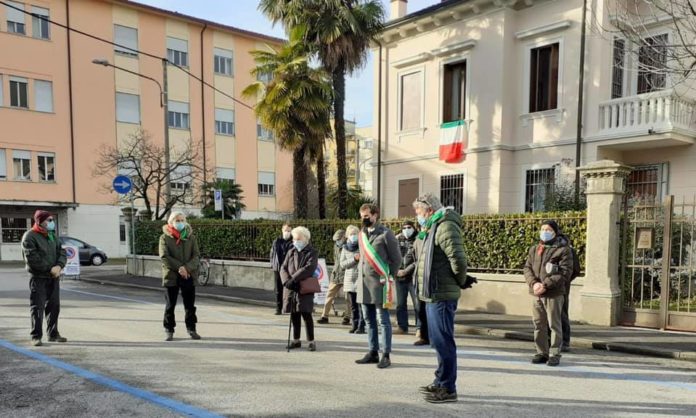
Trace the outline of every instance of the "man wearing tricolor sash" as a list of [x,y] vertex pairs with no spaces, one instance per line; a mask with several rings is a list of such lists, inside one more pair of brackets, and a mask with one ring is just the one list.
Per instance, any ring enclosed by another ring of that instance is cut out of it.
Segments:
[[[379,214],[379,209],[376,205],[366,204],[360,208],[360,214],[362,221],[362,228],[358,239],[360,254],[358,269],[357,292],[357,302],[361,304],[368,337],[369,351],[363,358],[355,361],[359,364],[365,364],[376,363],[378,368],[385,368],[391,365],[390,359],[392,332],[389,309],[394,304],[394,276],[401,265],[401,256],[398,242],[393,232],[378,222]],[[379,357],[380,347],[383,355]],[[377,326],[381,327],[381,334],[378,330]]]

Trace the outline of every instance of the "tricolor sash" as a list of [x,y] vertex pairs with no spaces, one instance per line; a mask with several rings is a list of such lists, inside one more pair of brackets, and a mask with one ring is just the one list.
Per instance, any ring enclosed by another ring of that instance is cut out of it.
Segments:
[[361,251],[369,265],[371,266],[380,277],[380,282],[383,286],[383,307],[387,309],[392,308],[395,302],[394,281],[393,277],[391,277],[388,264],[381,258],[370,242],[366,233],[362,232],[359,236],[359,244]]

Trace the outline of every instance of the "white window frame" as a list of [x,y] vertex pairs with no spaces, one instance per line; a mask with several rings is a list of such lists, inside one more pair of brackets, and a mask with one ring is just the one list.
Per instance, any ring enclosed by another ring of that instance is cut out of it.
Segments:
[[275,139],[272,131],[268,129],[267,129],[262,125],[260,121],[257,120],[257,136],[258,140],[273,142]]
[[[270,172],[260,171],[258,172],[257,191],[259,197],[274,197],[276,194],[276,172]],[[273,179],[272,183],[267,182],[267,180],[262,178],[269,175],[272,175]],[[268,192],[258,190],[262,188],[262,186],[268,186]]]
[[232,77],[234,76],[234,51],[221,48],[214,48],[214,73],[218,75]]
[[167,57],[169,62],[178,66],[183,67],[189,67],[188,40],[167,36]]
[[[170,173],[170,186],[173,191],[183,191],[183,195],[191,190],[192,176],[192,168],[189,166],[182,165],[177,167],[171,175]],[[175,177],[173,180],[171,177],[173,174]]]
[[273,80],[273,73],[259,72],[256,77],[258,82],[259,81],[265,84],[271,83],[269,82]]
[[[420,65],[397,72],[397,115],[396,119],[397,125],[397,134],[405,134],[421,132],[425,130],[425,115],[426,79],[426,69],[425,65]],[[420,105],[421,107],[420,126],[416,128],[405,130],[403,129],[402,120],[402,110],[403,106],[402,99],[402,85],[403,77],[409,75],[416,73],[420,73],[421,77],[421,101]]]
[[[46,21],[50,18],[50,9],[34,6],[32,6],[32,34],[33,38],[37,39],[50,40],[50,22]],[[46,33],[43,33],[44,25],[45,24]],[[43,16],[46,20],[40,18],[37,16]]]
[[[24,13],[11,8],[6,6],[5,8],[6,12],[6,18],[7,32],[13,34],[26,36],[26,22]],[[25,4],[12,1],[8,1],[9,4],[20,9],[25,10]],[[21,32],[16,30],[21,27]],[[13,30],[9,30],[12,26]],[[19,27],[16,25],[21,25]]]
[[[565,61],[564,57],[565,53],[565,36],[561,36],[544,38],[524,44],[524,54],[523,91],[521,108],[523,109],[522,116],[527,119],[531,119],[553,115],[561,115],[564,111],[564,104],[563,99],[565,95],[564,72],[565,74]],[[530,113],[529,101],[531,90],[530,82],[531,74],[531,51],[534,49],[549,46],[556,43],[559,44],[558,60],[559,58],[558,69],[557,104],[556,109],[552,109]]]
[[[48,182],[52,183],[56,181],[56,159],[54,153],[45,153],[41,152],[37,154],[37,166],[39,178],[39,182]],[[53,179],[48,179],[48,171],[45,171],[42,177],[41,170],[41,162],[43,158],[44,168],[48,168],[48,158],[52,159],[53,171]]]
[[450,65],[464,63],[466,64],[466,83],[465,87],[466,91],[464,103],[465,107],[465,120],[471,120],[471,108],[470,99],[471,95],[470,91],[471,75],[471,60],[470,53],[467,53],[441,61],[439,67],[439,97],[438,101],[439,111],[439,124],[442,124],[444,119],[444,100],[445,96],[444,87],[445,66]]
[[[138,49],[138,29],[127,26],[122,25],[114,24],[114,42],[136,50]],[[125,56],[136,57],[138,56],[137,52],[114,45],[114,49],[115,53],[125,55]],[[117,28],[122,28],[128,30],[128,32],[125,32],[121,35],[129,34],[126,38],[120,40],[117,36]],[[129,38],[131,38],[133,33],[135,34],[135,45],[129,45],[133,40]]]
[[[116,121],[122,123],[140,124],[141,122],[140,100],[139,95],[116,91]],[[133,110],[129,108],[120,108],[118,103],[124,104],[133,105],[133,103],[129,103],[130,100],[135,100],[137,105],[137,121],[132,117]],[[119,101],[119,96],[123,100]]]
[[[215,129],[217,135],[231,136],[235,136],[236,132],[235,115],[234,109],[229,109],[215,108]],[[231,119],[230,121],[226,114],[227,112],[231,113]]]
[[[31,151],[25,150],[13,150],[13,156],[12,154],[13,162],[12,164],[13,168],[13,179],[16,181],[31,181],[32,174],[31,159]],[[19,176],[15,171],[15,160],[22,160],[23,162],[21,164],[22,172]],[[28,175],[25,177],[23,174],[25,162],[28,162]]]
[[521,206],[520,213],[534,213],[532,212],[526,212],[526,192],[527,182],[526,184],[527,171],[539,170],[543,170],[554,169],[554,184],[558,184],[558,180],[560,174],[556,165],[556,163],[550,162],[542,163],[525,165],[521,166],[520,190],[521,190],[520,196],[520,200]]
[[[442,198],[442,189],[441,185],[442,177],[447,176],[463,175],[462,190],[462,211],[458,214],[462,215],[466,213],[467,207],[467,193],[468,189],[467,185],[468,179],[467,171],[465,168],[460,170],[452,171],[442,171],[437,173],[438,191],[438,197]],[[443,206],[446,203],[442,202]]]
[[45,80],[34,80],[34,106],[36,111],[41,112],[53,113],[54,111],[53,95],[52,82]]
[[[631,42],[629,47],[627,40],[627,54],[633,57],[630,63],[631,68],[630,75],[631,79],[629,84],[631,89],[630,95],[634,96],[638,95],[639,70],[640,66],[639,54],[640,52],[640,45]],[[664,28],[656,28],[647,32],[641,39],[650,38],[663,35],[667,35],[667,44],[670,45],[674,42],[674,35],[672,31]],[[668,71],[665,75],[665,87],[662,91],[670,89],[673,87],[673,83]],[[647,95],[651,93],[643,93]]]
[[175,129],[190,130],[190,108],[189,103],[185,102],[174,101],[170,100],[168,103],[168,124],[169,128]]
[[[21,109],[29,109],[29,80],[25,78],[21,77],[15,77],[11,76],[9,79],[10,93],[10,107]],[[12,105],[12,94],[13,92],[12,83],[17,83],[17,89],[16,94],[17,93],[19,100],[19,105]],[[23,107],[21,104],[21,90],[19,90],[19,85],[24,83],[25,93],[24,98],[26,103]]]
[[6,149],[2,148],[0,148],[0,181],[3,181],[7,180],[7,154]]

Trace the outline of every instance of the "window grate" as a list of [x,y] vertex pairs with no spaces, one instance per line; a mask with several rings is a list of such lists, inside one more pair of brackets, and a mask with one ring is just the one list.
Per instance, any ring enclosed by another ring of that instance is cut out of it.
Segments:
[[549,168],[543,169],[526,170],[525,197],[525,212],[533,212],[544,211],[547,197],[553,193],[555,182],[555,168]]
[[454,207],[454,210],[461,215],[463,213],[464,193],[464,174],[456,174],[454,175],[449,175],[441,176],[440,181],[440,199],[444,207]]

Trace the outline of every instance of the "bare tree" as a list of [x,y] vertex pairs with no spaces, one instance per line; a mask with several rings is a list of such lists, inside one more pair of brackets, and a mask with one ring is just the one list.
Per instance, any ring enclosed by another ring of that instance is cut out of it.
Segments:
[[602,23],[603,19],[593,15],[593,30],[604,38],[613,43],[614,53],[614,84],[611,97],[621,97],[623,71],[637,71],[637,94],[660,90],[670,86],[680,86],[679,93],[684,94],[694,87],[694,70],[696,70],[696,0],[608,0],[606,4],[610,22]]
[[[93,171],[93,175],[104,178],[105,182],[101,187],[102,193],[113,193],[111,181],[116,174],[129,175],[133,184],[133,198],[137,201],[141,201],[147,212],[155,219],[160,220],[165,218],[172,208],[178,205],[201,205],[204,179],[202,144],[198,141],[190,140],[180,149],[175,148],[171,149],[169,170],[165,167],[164,146],[155,143],[146,131],[141,130],[132,135],[119,146],[104,146],[99,151],[99,157]],[[171,198],[167,199],[164,187],[168,181],[171,185]]]

